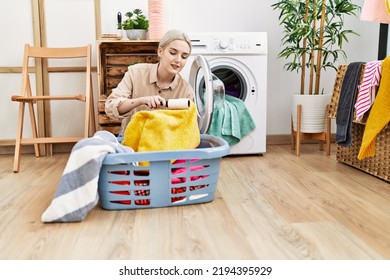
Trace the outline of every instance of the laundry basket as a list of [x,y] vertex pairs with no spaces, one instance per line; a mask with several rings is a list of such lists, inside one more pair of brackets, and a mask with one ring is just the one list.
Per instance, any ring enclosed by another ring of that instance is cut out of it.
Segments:
[[[390,125],[385,126],[376,137],[375,148],[375,155],[361,160],[357,159],[360,150],[365,128],[365,124],[363,123],[352,122],[351,131],[352,142],[350,146],[346,147],[337,145],[337,150],[336,157],[337,161],[344,163],[388,182],[390,182]],[[330,104],[329,117],[336,118],[339,99],[342,85],[348,65],[340,65],[337,72],[332,97]],[[365,68],[363,64],[360,75],[360,80],[362,79]],[[362,122],[367,120],[368,116],[367,112]]]
[[[99,177],[98,189],[100,205],[103,209],[112,210],[151,208],[195,204],[209,202],[213,200],[216,192],[219,175],[221,158],[229,153],[229,146],[226,141],[218,137],[202,134],[199,148],[188,150],[184,150],[149,152],[142,152],[122,154],[110,154],[106,156],[103,162]],[[133,164],[142,161],[142,165]]]

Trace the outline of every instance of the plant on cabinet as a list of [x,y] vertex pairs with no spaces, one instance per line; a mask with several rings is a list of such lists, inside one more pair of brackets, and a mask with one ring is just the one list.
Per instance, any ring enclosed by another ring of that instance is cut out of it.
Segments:
[[147,33],[149,26],[149,21],[140,9],[134,9],[133,12],[129,12],[125,13],[126,18],[120,25],[121,29],[125,30],[127,38],[131,40],[143,40],[147,39]]

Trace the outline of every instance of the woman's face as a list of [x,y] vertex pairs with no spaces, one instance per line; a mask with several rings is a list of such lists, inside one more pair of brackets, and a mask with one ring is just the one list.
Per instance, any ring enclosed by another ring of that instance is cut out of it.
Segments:
[[159,48],[158,53],[160,60],[160,65],[161,69],[172,75],[175,75],[180,72],[185,65],[190,54],[190,48],[186,41],[180,40],[174,40],[167,45],[163,48]]

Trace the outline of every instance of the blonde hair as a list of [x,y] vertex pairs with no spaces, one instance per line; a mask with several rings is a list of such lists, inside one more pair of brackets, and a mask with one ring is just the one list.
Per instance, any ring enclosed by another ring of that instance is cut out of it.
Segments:
[[171,42],[176,40],[180,40],[184,41],[189,45],[190,49],[190,54],[192,50],[192,45],[188,35],[183,32],[179,30],[170,30],[165,33],[165,34],[161,39],[159,43],[159,48],[163,48],[169,44]]

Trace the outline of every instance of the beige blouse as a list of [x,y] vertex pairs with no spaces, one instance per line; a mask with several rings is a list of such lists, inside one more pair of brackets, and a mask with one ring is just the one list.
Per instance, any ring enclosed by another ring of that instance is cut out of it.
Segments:
[[154,64],[141,63],[129,66],[124,78],[112,92],[106,100],[105,107],[106,114],[110,117],[115,119],[122,120],[122,130],[123,132],[130,120],[132,115],[137,112],[143,110],[154,110],[145,105],[141,105],[126,113],[121,115],[118,111],[118,107],[127,99],[131,99],[146,96],[161,95],[165,100],[181,98],[188,98],[194,101],[194,91],[190,84],[178,74],[176,76],[170,85],[166,88],[162,89],[157,86],[157,71],[158,63]]

